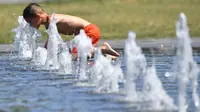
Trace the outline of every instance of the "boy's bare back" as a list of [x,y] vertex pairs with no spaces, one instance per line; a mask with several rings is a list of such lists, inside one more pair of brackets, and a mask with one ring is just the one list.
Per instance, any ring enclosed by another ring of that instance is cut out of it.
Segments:
[[[51,14],[53,15],[49,15],[48,18],[50,21],[53,17],[54,16],[56,18],[57,22],[57,28],[59,33],[67,35],[73,35],[73,34],[75,35],[79,33],[80,29],[82,29],[86,26],[90,24],[91,23],[81,18],[69,15],[59,14]],[[50,22],[49,20],[47,24],[45,24],[45,26],[47,29]]]
[[[26,21],[27,22],[32,26],[38,29],[41,25],[45,25],[45,26],[47,29],[51,21],[52,18],[55,17],[57,22],[56,21],[58,31],[59,33],[67,35],[74,35],[79,34],[80,29],[84,29],[85,32],[88,37],[91,38],[92,42],[92,43],[95,47],[97,45],[99,40],[100,40],[100,32],[98,28],[95,24],[92,24],[86,20],[83,19],[75,16],[60,14],[54,14],[50,15],[43,10],[40,5],[39,5],[35,3],[31,3],[24,9],[23,14],[23,16]],[[108,43],[104,43],[103,47],[102,45],[101,47],[103,55],[104,54],[108,54],[114,56],[119,56],[119,53],[118,53],[112,49]],[[72,54],[75,53],[76,49],[73,48],[72,50]],[[44,47],[47,48],[48,41],[47,40]],[[93,52],[92,54],[94,54]]]

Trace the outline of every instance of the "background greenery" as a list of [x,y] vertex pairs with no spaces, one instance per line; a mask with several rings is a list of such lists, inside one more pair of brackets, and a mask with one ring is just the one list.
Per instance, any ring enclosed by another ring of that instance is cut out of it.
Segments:
[[[55,0],[55,2],[50,2],[40,3],[43,9],[49,13],[54,13],[52,12],[59,13],[68,14],[81,17],[93,23],[98,25],[101,31],[102,39],[126,39],[128,31],[133,30],[137,33],[137,38],[148,38],[146,37],[154,38],[175,37],[175,24],[177,19],[180,12],[184,12],[188,18],[188,23],[190,30],[191,36],[200,36],[200,0]],[[17,20],[18,16],[22,15],[23,10],[27,4],[0,4],[0,24],[1,28],[0,33],[0,43],[12,43],[13,41],[14,34],[12,31],[13,28],[17,27],[18,23]],[[44,27],[41,27],[40,30],[43,34],[43,40],[46,39],[46,35]],[[73,37],[61,35],[66,41]]]

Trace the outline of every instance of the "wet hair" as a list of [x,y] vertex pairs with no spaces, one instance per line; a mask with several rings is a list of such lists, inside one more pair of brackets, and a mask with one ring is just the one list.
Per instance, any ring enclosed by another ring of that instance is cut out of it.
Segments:
[[37,10],[38,11],[43,11],[43,10],[40,5],[39,5],[35,3],[31,3],[24,9],[23,13],[23,17],[26,18],[31,18],[36,17]]

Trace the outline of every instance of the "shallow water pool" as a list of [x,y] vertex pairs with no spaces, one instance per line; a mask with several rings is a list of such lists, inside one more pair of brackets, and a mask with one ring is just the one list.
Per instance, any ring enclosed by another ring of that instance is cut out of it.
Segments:
[[[27,60],[23,59],[13,58],[13,55],[3,53],[5,54],[0,54],[0,111],[11,112],[130,112],[141,111],[145,105],[145,103],[139,102],[127,102],[120,99],[125,95],[121,92],[117,93],[98,93],[94,92],[94,87],[87,83],[87,81],[79,81],[75,74],[61,74],[56,71],[45,70],[41,70],[35,66],[31,66],[31,62],[28,58]],[[171,80],[165,77],[165,73],[170,70],[174,61],[174,50],[157,50],[152,53],[149,49],[143,51],[147,60],[148,66],[152,65],[152,60],[155,59],[155,64],[158,76],[162,83],[165,90],[174,100],[177,106],[178,92],[178,87],[177,80]],[[192,97],[191,95],[192,91],[191,87],[188,85],[187,93],[187,97],[189,106],[188,111],[195,111],[193,102],[191,101]],[[194,50],[194,58],[197,63],[200,63],[200,52],[198,50]],[[126,68],[122,55],[120,62],[123,72]],[[141,86],[137,84],[137,89],[140,90]],[[123,86],[123,84],[119,84],[121,89]],[[198,95],[200,92],[199,87],[198,89]],[[124,52],[120,50],[121,54]],[[137,81],[140,83],[140,80]]]

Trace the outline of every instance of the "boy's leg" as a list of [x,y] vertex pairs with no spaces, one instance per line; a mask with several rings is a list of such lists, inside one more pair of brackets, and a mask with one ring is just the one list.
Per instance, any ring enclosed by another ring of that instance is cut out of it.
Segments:
[[[97,45],[100,39],[100,32],[97,26],[93,24],[91,24],[89,25],[85,27],[84,26],[84,30],[87,36],[92,39],[92,43],[94,47]],[[102,53],[104,55],[111,55],[113,57],[117,57],[121,55],[113,49],[112,48],[106,41],[101,47]],[[94,55],[95,49],[91,49],[91,55],[88,57],[93,57]]]
[[[102,53],[104,56],[108,55],[114,60],[121,55],[116,51],[106,42],[100,47],[102,52]],[[88,58],[93,58],[96,50],[92,48],[91,51],[90,57],[89,55]],[[75,60],[77,59],[77,53],[71,53],[74,61]]]

